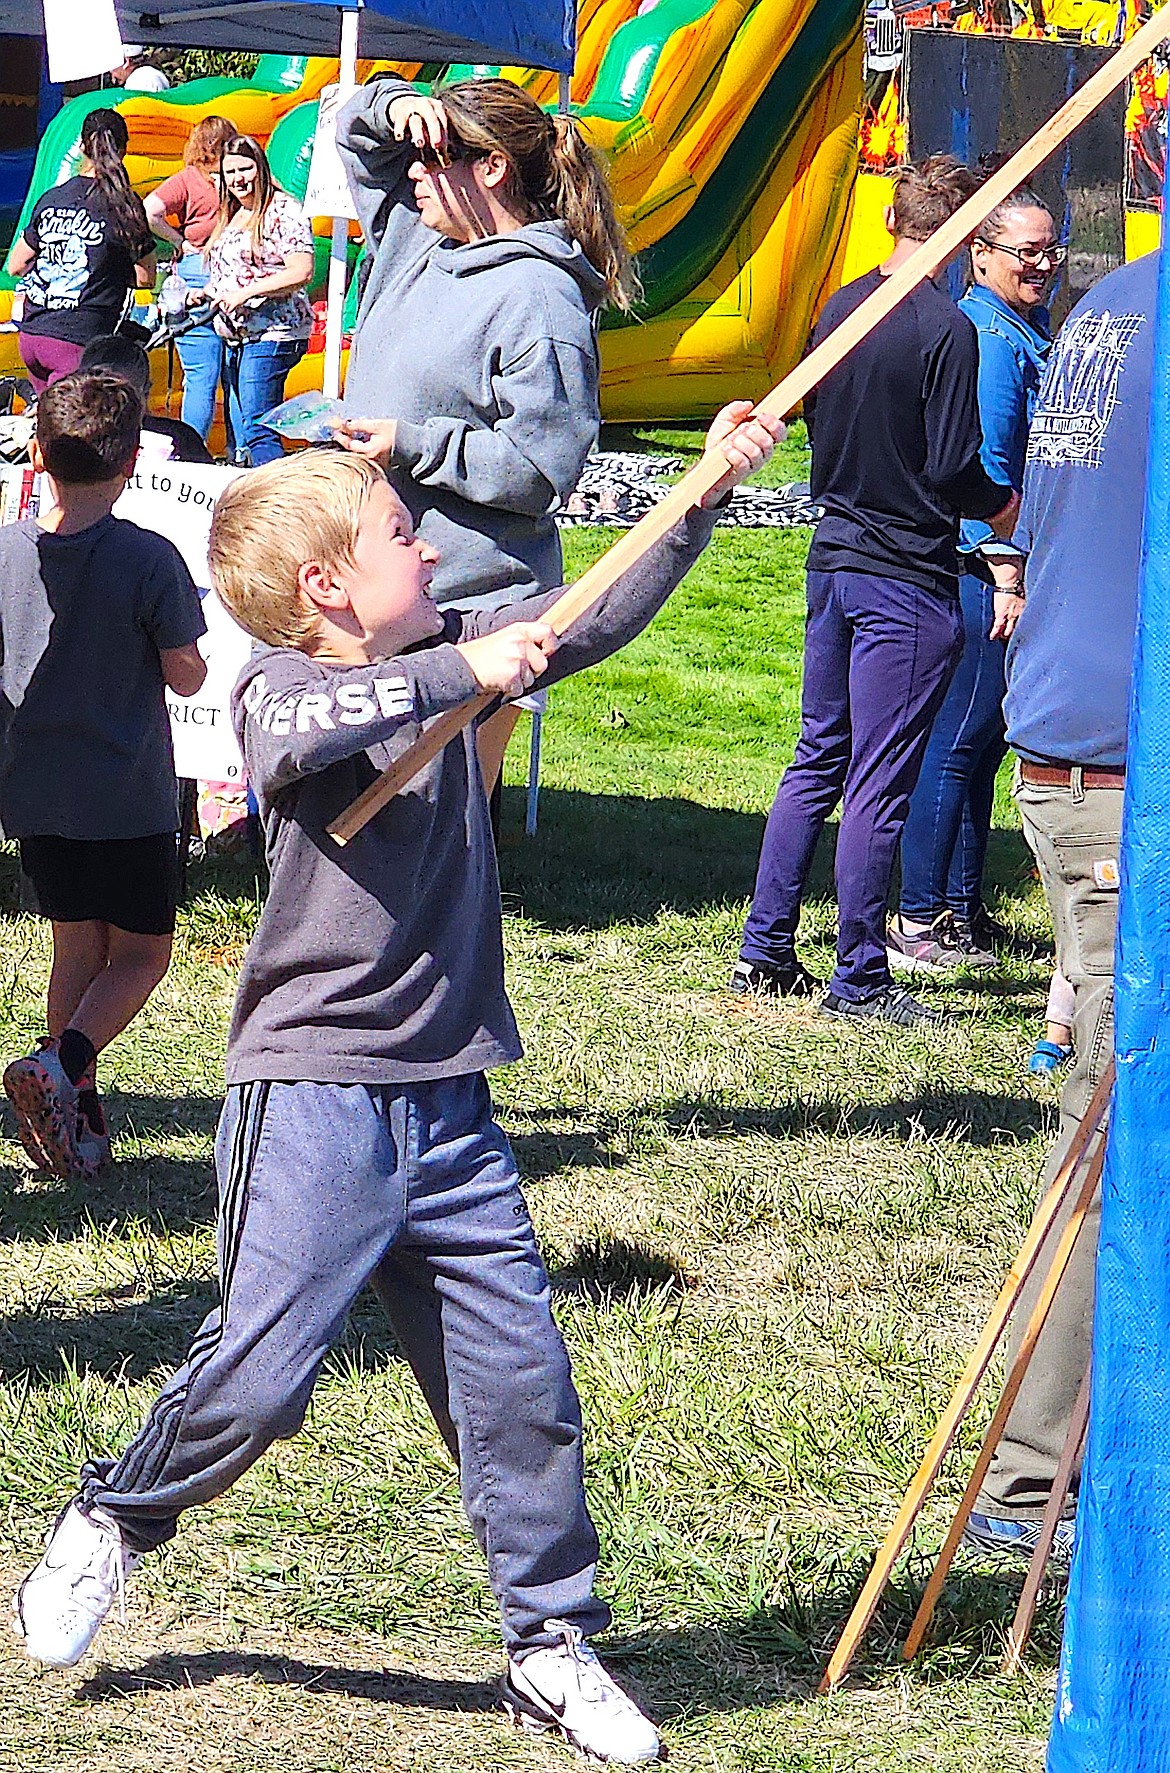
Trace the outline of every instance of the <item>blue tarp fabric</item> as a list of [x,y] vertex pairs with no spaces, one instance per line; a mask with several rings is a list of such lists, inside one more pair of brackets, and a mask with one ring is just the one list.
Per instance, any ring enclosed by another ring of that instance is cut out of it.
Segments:
[[1048,1773],[1170,1773],[1170,1021],[1170,940],[1166,927],[1170,898],[1170,698],[1165,687],[1170,666],[1170,245],[1161,245],[1142,571],[1128,748],[1116,978],[1117,1083],[1104,1177],[1093,1352],[1092,1409],[1088,1449],[1078,1505],[1079,1527],[1068,1596],[1063,1651],[1048,1757]]
[[[408,60],[504,63],[572,71],[575,35],[575,0],[366,0],[360,8],[359,54]],[[284,54],[337,54],[340,0],[151,0],[147,6],[127,0],[116,0],[123,40],[140,44],[232,49]],[[0,34],[41,35],[44,23],[40,0],[0,0]]]

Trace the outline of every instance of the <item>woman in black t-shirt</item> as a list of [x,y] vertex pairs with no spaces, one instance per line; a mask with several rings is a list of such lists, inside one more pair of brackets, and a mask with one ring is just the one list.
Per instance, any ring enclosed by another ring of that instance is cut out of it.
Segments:
[[35,206],[26,229],[9,256],[9,271],[24,280],[25,304],[20,333],[21,354],[34,389],[40,393],[49,382],[75,369],[89,340],[115,331],[129,293],[138,285],[151,285],[154,275],[153,239],[141,199],[132,191],[123,162],[129,139],[125,120],[116,110],[100,109],[88,114],[82,126],[80,174],[44,193]]

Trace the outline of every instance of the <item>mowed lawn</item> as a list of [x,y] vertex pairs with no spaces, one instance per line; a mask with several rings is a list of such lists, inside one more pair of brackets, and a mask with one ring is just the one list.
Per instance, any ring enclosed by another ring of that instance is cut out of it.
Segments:
[[[547,721],[539,836],[524,840],[520,788],[507,795],[502,856],[509,976],[528,1056],[493,1080],[554,1281],[587,1417],[589,1493],[603,1541],[602,1586],[616,1613],[605,1653],[663,1724],[674,1768],[722,1773],[1018,1773],[1042,1768],[1059,1628],[1059,1602],[1045,1602],[1023,1674],[1005,1681],[998,1667],[1018,1583],[968,1562],[955,1569],[929,1652],[907,1671],[897,1648],[987,1410],[966,1434],[845,1691],[814,1697],[826,1655],[1025,1227],[1053,1120],[1053,1099],[1023,1073],[1044,1000],[1045,967],[1018,963],[994,980],[931,988],[957,1012],[949,1028],[904,1036],[840,1027],[805,1007],[744,1006],[724,994],[769,801],[795,735],[805,532],[723,532],[650,632],[618,659],[555,692]],[[303,1435],[279,1446],[221,1502],[190,1514],[172,1547],[145,1567],[88,1661],[71,1674],[35,1673],[7,1638],[0,1653],[0,1768],[59,1773],[390,1773],[572,1768],[570,1750],[513,1732],[493,1704],[500,1655],[492,1602],[445,1454],[376,1307],[362,1303],[322,1379]],[[5,1121],[0,1142],[0,1576],[7,1591],[31,1561],[84,1456],[119,1449],[214,1298],[212,1142],[233,979],[263,891],[251,871],[208,863],[194,869],[173,972],[149,1012],[104,1063],[120,1161],[95,1183],[68,1186],[31,1177]],[[48,948],[41,926],[16,912],[15,870],[1,860],[0,1007],[5,1053],[25,1048],[38,1030]],[[1005,797],[992,852],[996,910],[1021,931],[1044,935],[1043,903]],[[825,975],[834,911],[823,854],[805,913],[806,958]],[[575,531],[567,549],[577,570],[611,538]],[[770,478],[796,479],[801,461],[792,449]]]

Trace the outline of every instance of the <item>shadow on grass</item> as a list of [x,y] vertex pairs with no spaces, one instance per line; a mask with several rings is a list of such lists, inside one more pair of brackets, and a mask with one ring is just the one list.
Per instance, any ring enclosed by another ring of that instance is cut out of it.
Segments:
[[[836,1641],[870,1567],[867,1562],[824,1570],[810,1581],[794,1574],[775,1603],[733,1618],[634,1636],[612,1635],[601,1646],[603,1655],[643,1697],[653,1715],[663,1723],[718,1712],[806,1702],[815,1696]],[[1008,1628],[1024,1577],[962,1566],[952,1572],[927,1645],[911,1667],[918,1681],[999,1679]],[[887,1687],[907,1669],[901,1651],[924,1585],[901,1578],[885,1595],[844,1683],[851,1688]],[[1040,1603],[1025,1661],[1030,1670],[1052,1670],[1059,1658],[1063,1596],[1051,1590]]]
[[[533,841],[523,837],[525,793],[520,787],[505,788],[501,866],[505,905],[556,929],[603,928],[615,923],[651,921],[664,908],[686,913],[751,897],[764,825],[763,815],[708,806],[676,797],[647,798],[546,788],[541,791],[539,832]],[[268,887],[264,861],[246,856],[211,856],[190,863],[186,878],[187,933],[198,940],[201,920],[211,915],[217,940],[223,945],[218,910],[261,903]],[[986,878],[990,900],[1005,904],[1031,893],[1036,875],[1021,832],[996,828],[991,835]],[[823,832],[805,895],[806,902],[832,902],[836,823]],[[21,880],[15,845],[0,846],[0,918],[21,911]]]
[[1043,1134],[1056,1134],[1057,1107],[1028,1097],[970,1091],[924,1090],[912,1096],[859,1105],[835,1094],[813,1098],[793,1097],[769,1107],[735,1106],[700,1100],[678,1100],[660,1110],[663,1123],[673,1133],[704,1138],[761,1133],[775,1138],[796,1139],[819,1135],[842,1137],[883,1133],[903,1139],[942,1136],[984,1149],[1005,1143],[1026,1143]]
[[7,1312],[0,1320],[0,1376],[41,1385],[57,1385],[71,1369],[135,1381],[177,1366],[183,1359],[197,1328],[217,1301],[217,1291],[210,1281],[192,1281],[163,1287],[144,1297],[120,1305],[115,1290],[105,1308],[86,1312],[69,1311],[50,1299],[33,1311]]
[[[158,1287],[144,1298],[138,1283],[106,1292],[98,1309],[78,1312],[50,1298],[32,1310],[9,1312],[0,1318],[0,1379],[22,1379],[38,1385],[55,1385],[72,1369],[133,1381],[175,1369],[185,1358],[195,1332],[219,1300],[218,1288],[210,1276]],[[619,1240],[581,1244],[550,1279],[561,1296],[601,1305],[663,1291],[688,1289],[696,1283],[677,1262],[647,1246]],[[366,1290],[354,1301],[345,1330],[322,1364],[323,1378],[356,1367],[373,1372],[404,1357],[386,1316],[372,1291]]]
[[569,1168],[618,1168],[627,1162],[626,1156],[609,1143],[604,1132],[590,1129],[566,1133],[555,1132],[509,1133],[509,1139],[522,1179],[535,1182],[547,1179]]
[[[657,1720],[665,1726],[718,1713],[806,1703],[815,1696],[828,1657],[866,1568],[860,1564],[847,1572],[823,1573],[821,1583],[738,1617],[633,1635],[609,1634],[599,1645],[603,1657]],[[361,1669],[262,1652],[225,1649],[154,1655],[135,1668],[106,1667],[78,1686],[73,1702],[95,1704],[139,1694],[209,1686],[221,1681],[249,1680],[410,1709],[475,1713],[497,1711],[500,1700],[493,1680],[436,1677],[402,1669]],[[964,1569],[952,1577],[931,1643],[913,1667],[918,1681],[998,1679],[1006,1629],[1021,1581]],[[849,1688],[886,1687],[902,1668],[901,1645],[919,1594],[915,1588],[889,1591],[847,1680]],[[1027,1660],[1030,1669],[1051,1670],[1059,1657],[1060,1599],[1049,1597],[1039,1610]]]
[[642,1243],[631,1243],[621,1238],[608,1240],[594,1239],[578,1245],[567,1261],[550,1274],[551,1283],[558,1293],[599,1305],[618,1299],[629,1299],[666,1290],[690,1290],[699,1283],[674,1259]]
[[[602,928],[614,923],[649,921],[665,908],[685,914],[749,898],[752,893],[764,824],[763,816],[707,806],[679,798],[648,799],[553,789],[541,790],[539,833],[534,840],[523,839],[524,795],[520,788],[505,789],[501,872],[506,906],[555,929]],[[1000,904],[1031,893],[1034,877],[1030,855],[1019,831],[997,830],[992,834],[987,881]],[[836,824],[822,835],[805,901],[831,900]]]
[[[0,1240],[55,1241],[97,1229],[116,1230],[145,1225],[183,1234],[215,1221],[216,1189],[210,1146],[222,1103],[220,1097],[187,1095],[170,1098],[110,1092],[104,1096],[116,1145],[117,1161],[93,1178],[60,1180],[41,1175],[24,1164],[0,1167]],[[136,1155],[129,1141],[133,1137],[146,1141],[196,1136],[209,1142],[206,1159],[155,1153]],[[16,1143],[15,1121],[5,1101],[0,1122],[6,1135]]]
[[[146,1297],[123,1298],[138,1287],[111,1290],[98,1310],[73,1311],[50,1299],[31,1311],[5,1313],[0,1319],[0,1379],[19,1379],[39,1385],[55,1385],[72,1370],[133,1381],[171,1372],[183,1362],[196,1331],[219,1301],[218,1285],[211,1276],[158,1287]],[[354,1366],[372,1371],[403,1358],[387,1319],[372,1293],[364,1291],[352,1308],[346,1329],[322,1362],[323,1379]]]
[[403,1670],[367,1670],[304,1662],[296,1658],[255,1652],[224,1650],[169,1655],[157,1654],[135,1669],[104,1668],[77,1688],[73,1702],[94,1703],[146,1692],[162,1692],[207,1686],[222,1680],[254,1679],[270,1685],[292,1686],[311,1692],[422,1709],[476,1713],[495,1710],[499,1703],[494,1681],[438,1678]]

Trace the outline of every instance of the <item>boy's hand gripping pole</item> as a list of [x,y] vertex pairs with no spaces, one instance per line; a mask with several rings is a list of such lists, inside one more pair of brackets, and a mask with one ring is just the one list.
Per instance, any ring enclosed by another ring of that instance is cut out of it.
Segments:
[[[1170,36],[1170,6],[1163,6],[1089,78],[1041,128],[810,354],[758,403],[756,410],[784,417],[922,282],[934,275],[974,234],[994,208],[1022,183]],[[728,472],[724,456],[716,450],[707,452],[662,501],[625,534],[553,604],[543,617],[559,635],[591,608],[643,554],[711,491]],[[481,695],[435,718],[405,752],[327,830],[340,845],[348,842],[494,699]]]

